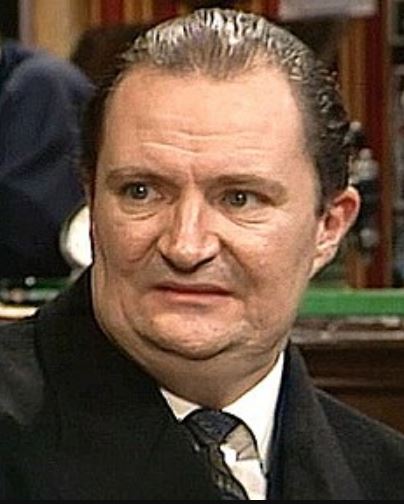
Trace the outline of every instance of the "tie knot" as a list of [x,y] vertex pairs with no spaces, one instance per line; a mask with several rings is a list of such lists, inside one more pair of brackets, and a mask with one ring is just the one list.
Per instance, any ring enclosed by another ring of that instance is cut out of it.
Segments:
[[260,460],[255,437],[249,428],[242,420],[231,414],[216,410],[202,408],[191,412],[183,421],[184,425],[189,429],[200,446],[210,446],[214,445],[218,446],[225,444],[235,452],[238,460],[255,459]]
[[204,444],[222,444],[234,429],[240,424],[240,420],[231,414],[216,410],[202,408],[191,412],[183,421],[186,426],[191,430],[198,440]]
[[227,455],[231,454],[232,464],[254,458],[259,464],[259,458],[254,435],[243,421],[232,414],[210,409],[202,408],[192,412],[182,421],[192,436],[195,450],[202,453],[210,463],[213,481],[221,491],[222,499],[229,500],[248,500],[248,495],[242,485],[228,465],[228,458],[224,452],[227,448]]

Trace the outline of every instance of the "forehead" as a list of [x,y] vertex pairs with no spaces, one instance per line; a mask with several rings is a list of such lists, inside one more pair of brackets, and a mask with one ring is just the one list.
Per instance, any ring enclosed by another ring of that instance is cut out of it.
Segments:
[[218,127],[235,127],[253,124],[258,128],[271,128],[275,118],[284,117],[285,128],[301,133],[302,128],[301,117],[295,97],[285,76],[275,68],[262,68],[224,80],[219,80],[195,73],[179,75],[139,67],[128,73],[117,86],[108,101],[106,111],[106,122],[117,119],[119,123],[123,120],[131,121],[134,126],[138,120],[146,124],[157,117],[161,120],[181,117],[181,122],[185,127],[190,126],[211,129]]
[[99,161],[104,166],[156,165],[163,166],[171,171],[191,168],[208,175],[212,169],[226,171],[239,167],[246,170],[267,171],[267,166],[295,177],[297,163],[311,164],[305,145],[301,115],[296,101],[286,77],[274,68],[257,69],[248,74],[243,74],[228,80],[215,80],[201,74],[173,75],[159,71],[137,68],[124,77],[110,97],[106,109],[104,132]]

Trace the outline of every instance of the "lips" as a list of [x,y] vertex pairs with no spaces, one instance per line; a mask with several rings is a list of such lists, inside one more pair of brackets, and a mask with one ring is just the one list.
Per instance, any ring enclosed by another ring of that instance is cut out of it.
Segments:
[[187,283],[167,282],[163,282],[156,286],[158,290],[163,291],[187,295],[229,295],[230,291],[226,289],[221,286],[215,284],[205,283]]

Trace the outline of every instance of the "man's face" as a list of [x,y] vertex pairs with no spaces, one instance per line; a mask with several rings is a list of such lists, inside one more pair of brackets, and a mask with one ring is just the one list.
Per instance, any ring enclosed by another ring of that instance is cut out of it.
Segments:
[[286,80],[275,70],[266,69],[228,82],[217,82],[201,76],[178,77],[142,70],[128,75],[118,86],[108,105],[103,144],[98,164],[92,208],[92,233],[94,244],[93,290],[96,316],[104,329],[144,365],[167,355],[195,361],[211,359],[221,355],[239,355],[246,360],[267,361],[272,350],[283,341],[294,319],[301,295],[315,266],[320,219],[316,215],[316,183],[312,163],[305,152],[301,116]]

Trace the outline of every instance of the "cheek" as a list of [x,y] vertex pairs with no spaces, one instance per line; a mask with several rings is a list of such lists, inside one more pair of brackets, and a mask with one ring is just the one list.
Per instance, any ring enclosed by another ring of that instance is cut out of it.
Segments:
[[95,210],[92,228],[95,260],[97,260],[97,255],[101,256],[107,265],[116,269],[126,270],[136,263],[144,258],[150,248],[155,241],[158,233],[154,224],[149,221],[134,221],[128,217],[113,211],[111,206],[109,212],[98,212]]
[[300,233],[287,237],[284,233],[280,239],[273,236],[258,248],[261,254],[252,251],[250,255],[249,286],[246,307],[246,315],[252,325],[260,331],[269,329],[268,334],[272,340],[275,333],[284,334],[295,318],[302,295],[307,286],[313,255],[313,241]]
[[266,232],[257,233],[244,242],[249,244],[248,248],[239,248],[239,258],[248,272],[251,280],[250,287],[257,298],[265,302],[266,295],[276,291],[278,296],[283,292],[286,297],[302,290],[308,279],[315,250],[315,225],[307,221],[299,226],[289,221],[277,226],[267,227]]

